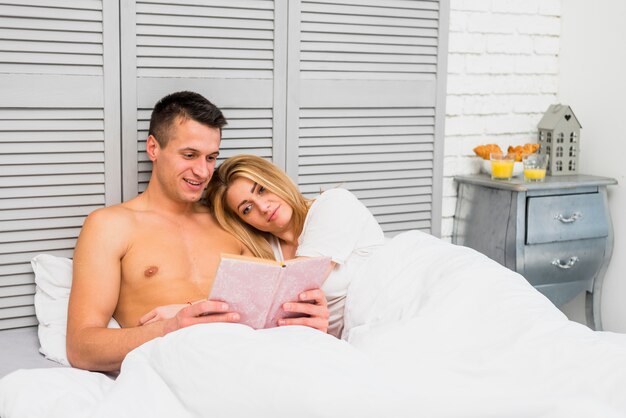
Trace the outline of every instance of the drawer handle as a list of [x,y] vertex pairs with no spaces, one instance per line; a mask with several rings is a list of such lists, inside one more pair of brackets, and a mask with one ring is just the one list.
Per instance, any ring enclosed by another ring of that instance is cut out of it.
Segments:
[[579,260],[580,259],[576,256],[571,256],[568,261],[564,263],[559,259],[554,259],[551,264],[558,267],[558,268],[565,269],[569,269],[573,267]]
[[563,223],[571,223],[582,218],[582,213],[578,212],[574,212],[570,217],[566,217],[562,215],[564,214],[559,214],[555,216],[555,219]]

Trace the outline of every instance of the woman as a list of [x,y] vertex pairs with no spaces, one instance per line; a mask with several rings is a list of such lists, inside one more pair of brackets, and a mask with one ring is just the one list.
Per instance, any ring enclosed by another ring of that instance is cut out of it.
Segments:
[[263,158],[252,155],[238,155],[225,160],[213,175],[206,192],[206,201],[220,225],[238,238],[259,258],[284,260],[298,257],[328,256],[332,259],[334,267],[322,288],[327,298],[330,317],[328,332],[340,338],[343,327],[343,313],[347,291],[352,276],[371,253],[384,244],[383,232],[369,210],[351,193],[344,189],[336,188],[325,191],[313,200],[306,199],[287,175],[277,167]]

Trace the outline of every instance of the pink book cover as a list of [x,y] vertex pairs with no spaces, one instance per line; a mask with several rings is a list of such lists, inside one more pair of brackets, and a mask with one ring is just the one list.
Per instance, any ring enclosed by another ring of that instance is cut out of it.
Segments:
[[282,318],[298,316],[282,310],[283,303],[298,301],[300,292],[321,287],[328,274],[331,259],[327,257],[316,257],[290,260],[284,263],[241,256],[222,255],[210,294],[208,299],[225,301],[229,304],[230,310],[241,314],[240,323],[248,325],[255,329],[277,327],[277,321]]

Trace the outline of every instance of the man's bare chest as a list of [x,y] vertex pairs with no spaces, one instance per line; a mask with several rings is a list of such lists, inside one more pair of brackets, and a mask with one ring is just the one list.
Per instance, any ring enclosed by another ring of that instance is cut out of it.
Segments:
[[128,283],[134,282],[139,284],[145,281],[153,282],[164,281],[170,282],[180,281],[197,284],[204,288],[210,285],[215,274],[221,253],[238,253],[240,247],[234,239],[220,230],[213,230],[201,227],[193,228],[183,228],[179,226],[151,224],[147,223],[134,232],[127,252],[122,261],[122,281]]

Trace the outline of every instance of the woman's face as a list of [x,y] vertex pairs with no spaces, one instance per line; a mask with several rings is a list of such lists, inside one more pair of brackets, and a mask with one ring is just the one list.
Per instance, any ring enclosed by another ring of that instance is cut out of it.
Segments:
[[227,204],[243,221],[259,230],[278,235],[282,232],[289,230],[294,209],[281,198],[264,187],[249,179],[244,177],[238,177],[231,183],[226,196]]

